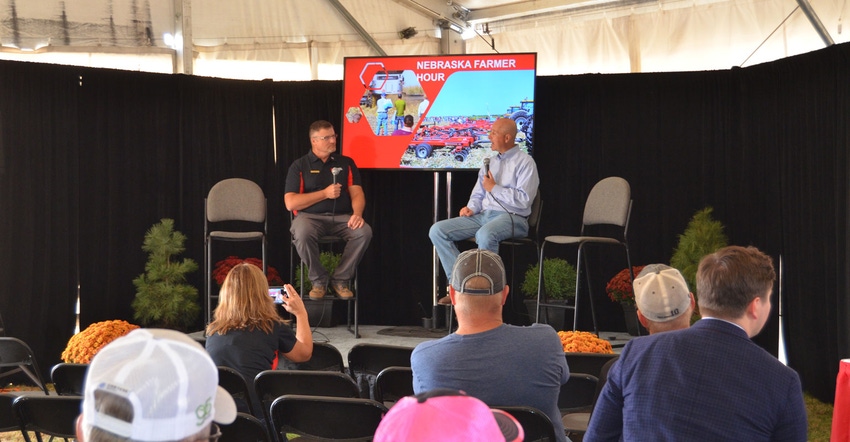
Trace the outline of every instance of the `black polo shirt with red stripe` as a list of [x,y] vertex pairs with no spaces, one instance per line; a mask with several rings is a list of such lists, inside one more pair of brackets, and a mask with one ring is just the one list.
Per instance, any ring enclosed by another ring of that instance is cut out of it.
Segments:
[[285,188],[285,193],[308,193],[322,190],[334,183],[333,168],[337,167],[342,169],[336,177],[336,182],[342,185],[340,197],[335,200],[327,199],[301,210],[308,213],[319,214],[349,214],[353,213],[348,187],[353,185],[362,186],[359,170],[351,158],[335,153],[331,154],[327,161],[323,163],[312,151],[293,162],[289,168],[286,179]]

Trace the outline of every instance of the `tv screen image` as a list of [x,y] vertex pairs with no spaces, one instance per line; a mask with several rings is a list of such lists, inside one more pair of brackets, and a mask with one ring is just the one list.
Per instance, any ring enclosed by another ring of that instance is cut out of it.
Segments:
[[[344,114],[340,148],[343,154],[353,158],[359,168],[423,170],[477,170],[482,166],[484,158],[492,155],[488,134],[492,123],[499,117],[512,118],[517,124],[517,146],[533,155],[533,124],[536,69],[536,53],[516,54],[488,54],[380,57],[349,57],[344,60],[343,110]],[[404,119],[407,115],[413,119],[411,131],[405,131]]]

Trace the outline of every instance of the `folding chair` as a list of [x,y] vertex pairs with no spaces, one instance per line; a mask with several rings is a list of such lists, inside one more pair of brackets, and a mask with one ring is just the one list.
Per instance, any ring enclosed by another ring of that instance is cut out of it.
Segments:
[[366,343],[353,346],[347,354],[349,374],[356,382],[360,390],[360,397],[375,399],[374,386],[377,375],[384,369],[391,366],[410,367],[410,357],[414,348],[399,346]]
[[62,438],[66,440],[76,438],[76,420],[81,410],[82,396],[37,396],[23,395],[15,399],[12,407],[20,420],[20,428],[27,442],[32,442],[27,432],[35,432],[37,441],[42,442],[41,434]]
[[[359,398],[359,391],[356,384],[347,374],[329,371],[277,370],[267,370],[258,374],[254,380],[254,389],[267,422],[271,423],[270,407],[273,401],[280,396],[294,394],[320,396]],[[270,432],[274,434],[274,429],[270,427]]]
[[[206,307],[206,323],[212,322],[213,300],[217,303],[218,295],[212,296],[212,245],[214,241],[244,242],[249,241],[260,241],[262,246],[262,253],[263,273],[266,274],[267,264],[266,258],[267,228],[267,201],[261,188],[255,183],[249,180],[240,178],[231,178],[220,181],[213,186],[204,200],[205,212],[204,227]],[[253,223],[257,225],[262,224],[262,230],[211,230],[211,223],[228,223],[227,227],[235,225],[228,222],[244,222]]]
[[292,362],[285,358],[281,358],[279,368],[298,370],[327,371],[333,371],[345,373],[345,369],[343,357],[339,350],[331,344],[322,342],[314,342],[313,347],[313,352],[310,360],[299,363]]
[[41,372],[39,368],[32,350],[24,341],[13,337],[0,337],[0,369],[10,368],[12,369],[0,372],[0,378],[6,377],[19,372],[26,374],[45,394],[49,393],[41,376]]
[[271,406],[271,420],[275,435],[279,441],[284,441],[283,434],[295,434],[308,438],[314,438],[326,441],[371,441],[384,415],[388,410],[383,404],[369,399],[328,397],[299,395],[284,395],[274,400]]
[[590,410],[573,412],[562,413],[562,422],[566,431],[569,436],[579,436],[586,432],[593,409],[604,386],[607,381],[607,376],[611,366],[615,363],[619,356],[618,354],[617,357],[610,359],[602,366],[594,393]]
[[591,375],[599,378],[602,367],[611,360],[619,357],[618,354],[587,353],[579,352],[566,352],[565,356],[567,364],[571,373],[582,373]]
[[523,440],[527,442],[540,441],[544,441],[553,442],[557,441],[555,430],[551,421],[547,415],[538,409],[530,406],[495,406],[494,408],[507,412],[519,422],[523,429],[525,436]]
[[249,414],[238,412],[234,422],[227,425],[220,425],[222,435],[218,442],[272,442],[268,434],[266,425],[260,420],[254,416]]
[[391,366],[384,369],[378,373],[375,383],[375,400],[382,403],[389,408],[396,402],[404,397],[414,395],[412,369],[408,367]]
[[[591,190],[585,204],[581,231],[579,236],[564,236],[558,235],[545,237],[540,247],[537,306],[538,323],[541,318],[541,308],[574,309],[573,330],[576,330],[578,317],[582,268],[585,272],[594,330],[597,336],[599,332],[597,324],[590,277],[586,257],[583,253],[585,246],[589,244],[614,245],[623,247],[630,272],[632,268],[627,239],[628,226],[632,203],[629,184],[625,179],[618,177],[608,177],[598,182]],[[577,258],[576,267],[577,275],[575,304],[569,305],[547,303],[544,287],[543,274],[544,251],[546,244],[577,245]],[[588,227],[601,225],[614,226],[621,230],[617,235],[607,236],[586,236]],[[634,280],[633,273],[630,278]]]
[[63,395],[82,396],[84,393],[84,384],[86,373],[88,368],[88,364],[58,363],[51,368],[51,380],[58,395]]
[[237,403],[237,409],[247,409],[249,414],[254,415],[254,398],[247,380],[239,372],[232,368],[224,366],[218,366],[218,385],[228,391]]

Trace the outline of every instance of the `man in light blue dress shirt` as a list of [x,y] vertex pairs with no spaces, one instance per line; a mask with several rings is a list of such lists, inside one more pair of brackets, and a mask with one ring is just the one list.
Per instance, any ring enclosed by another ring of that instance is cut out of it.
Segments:
[[[517,128],[515,122],[509,119],[502,118],[493,123],[489,136],[492,150],[499,153],[490,158],[489,167],[482,167],[468,202],[459,212],[459,216],[437,222],[430,229],[429,236],[435,247],[445,273],[449,278],[459,251],[454,241],[475,237],[478,248],[498,253],[500,241],[511,238],[527,236],[529,228],[527,218],[530,214],[532,203],[538,190],[539,178],[534,160],[516,145]],[[450,304],[447,296],[439,300],[439,304]]]

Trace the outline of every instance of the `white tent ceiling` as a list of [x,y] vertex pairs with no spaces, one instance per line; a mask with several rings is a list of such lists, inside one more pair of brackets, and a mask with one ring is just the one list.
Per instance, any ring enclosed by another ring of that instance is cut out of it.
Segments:
[[[292,80],[341,79],[343,57],[352,56],[458,53],[537,52],[539,75],[727,69],[733,66],[747,66],[823,48],[829,40],[839,43],[848,41],[848,32],[842,28],[842,19],[849,10],[848,0],[565,0],[308,0],[0,0],[0,58],[160,72],[181,72],[229,78]],[[399,32],[412,27],[417,35],[404,39]]]

